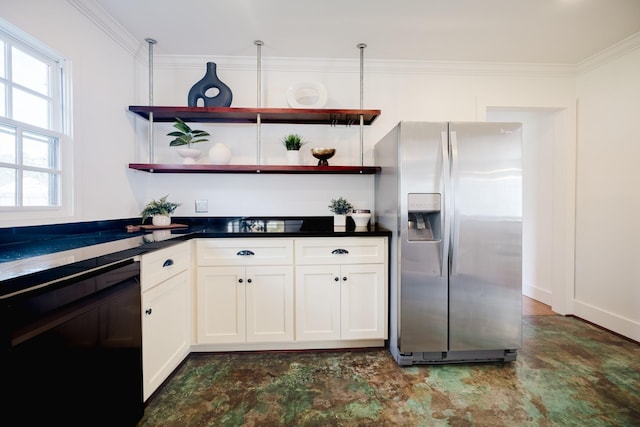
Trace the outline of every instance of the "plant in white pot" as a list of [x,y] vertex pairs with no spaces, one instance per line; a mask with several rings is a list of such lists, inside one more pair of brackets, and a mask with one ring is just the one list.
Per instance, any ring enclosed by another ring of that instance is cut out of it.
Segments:
[[205,137],[210,135],[207,131],[193,129],[180,118],[176,118],[173,127],[178,129],[167,134],[167,136],[172,136],[176,138],[170,142],[170,146],[185,146],[187,147],[178,149],[178,153],[183,159],[183,164],[195,164],[196,159],[201,155],[201,151],[197,149],[191,148],[191,144],[208,141]]
[[346,216],[353,208],[352,204],[342,197],[331,200],[331,204],[328,206],[330,211],[334,213],[334,227],[346,227]]
[[301,164],[300,150],[303,145],[307,143],[300,134],[288,134],[282,138],[282,142],[286,149],[287,163],[290,165],[297,165]]
[[147,204],[141,213],[143,224],[148,218],[152,218],[152,224],[155,226],[167,226],[171,224],[171,216],[177,207],[181,205],[180,203],[171,202],[167,201],[167,195],[157,200],[153,200]]

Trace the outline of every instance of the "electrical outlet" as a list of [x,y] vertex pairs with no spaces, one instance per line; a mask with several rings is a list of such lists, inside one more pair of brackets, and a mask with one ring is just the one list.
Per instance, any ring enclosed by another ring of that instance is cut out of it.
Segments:
[[195,200],[195,212],[198,213],[204,213],[208,212],[208,200]]

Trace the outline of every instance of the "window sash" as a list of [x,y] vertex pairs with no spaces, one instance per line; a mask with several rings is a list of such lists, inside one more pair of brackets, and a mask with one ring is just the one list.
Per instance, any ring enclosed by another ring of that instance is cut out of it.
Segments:
[[[63,207],[71,200],[70,163],[63,164],[63,159],[71,159],[67,144],[68,138],[65,134],[63,91],[64,87],[64,60],[44,45],[0,19],[0,51],[2,57],[0,75],[0,212],[29,210],[47,208],[65,208],[68,213],[71,206]],[[13,78],[14,67],[12,53],[26,56],[27,60],[42,64],[38,77],[31,79],[23,74],[20,78]],[[39,107],[40,117],[32,120],[33,114]],[[20,98],[27,101],[20,107]]]

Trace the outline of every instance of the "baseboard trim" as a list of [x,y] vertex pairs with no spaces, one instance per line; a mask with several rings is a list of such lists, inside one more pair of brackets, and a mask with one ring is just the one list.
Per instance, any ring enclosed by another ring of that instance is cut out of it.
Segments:
[[552,294],[550,291],[546,290],[533,286],[523,284],[523,295],[524,295],[538,301],[550,306],[552,305]]
[[598,308],[580,301],[574,300],[573,304],[574,308],[572,316],[580,319],[620,336],[628,339],[634,342],[640,342],[640,322],[635,321],[613,313]]
[[272,343],[240,343],[218,344],[193,344],[191,347],[191,352],[210,352],[261,351],[294,350],[311,350],[357,348],[385,347],[385,340],[381,339],[373,339],[371,340],[313,341],[290,342]]

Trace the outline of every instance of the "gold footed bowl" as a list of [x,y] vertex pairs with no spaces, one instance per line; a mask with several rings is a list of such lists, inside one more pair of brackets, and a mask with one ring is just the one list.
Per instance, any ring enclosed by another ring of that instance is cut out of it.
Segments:
[[335,154],[336,150],[335,148],[312,148],[311,151],[312,155],[319,160],[318,162],[318,166],[329,166],[328,159],[332,158]]

